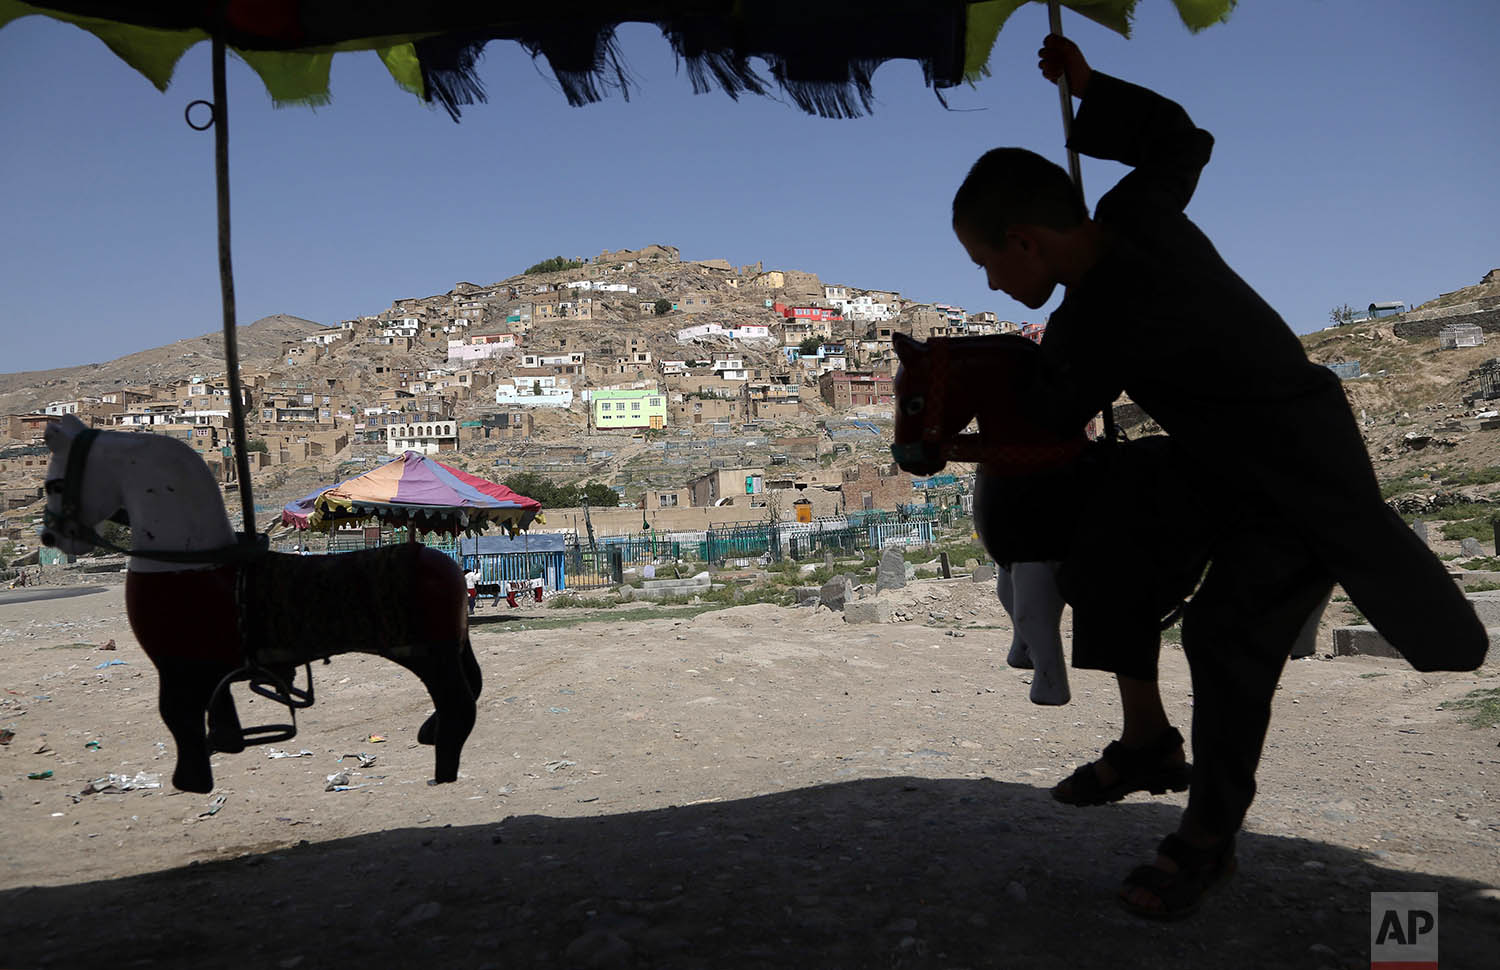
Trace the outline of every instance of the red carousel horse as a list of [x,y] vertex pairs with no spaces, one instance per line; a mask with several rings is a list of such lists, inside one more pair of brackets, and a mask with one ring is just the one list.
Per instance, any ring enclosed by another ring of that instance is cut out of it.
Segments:
[[[1089,442],[1081,426],[1076,434],[1063,435],[1027,420],[1021,393],[1038,364],[1039,346],[1024,337],[1009,335],[931,339],[924,343],[900,333],[893,335],[893,346],[902,364],[895,378],[896,412],[892,456],[903,469],[918,476],[933,476],[950,460],[979,463],[984,474],[1005,478],[1048,472],[1071,465],[1081,456]],[[978,434],[961,433],[977,417]]]
[[[94,529],[107,518],[129,523],[132,541],[125,593],[131,629],[160,674],[159,710],[178,747],[173,785],[186,791],[207,792],[213,788],[209,751],[239,752],[249,743],[284,740],[296,732],[294,723],[242,730],[228,687],[232,682],[249,681],[252,690],[296,708],[312,704],[310,661],[349,651],[377,653],[411,670],[426,686],[436,710],[419,729],[418,741],[435,745],[435,783],[456,781],[462,748],[474,725],[482,675],[469,641],[465,583],[460,567],[446,554],[413,544],[329,556],[307,557],[266,552],[258,543],[237,542],[216,485],[199,455],[179,440],[152,434],[97,431],[70,415],[48,426],[44,440],[51,451],[42,542],[73,555],[107,544]],[[309,665],[306,689],[291,686],[298,665]]]
[[[897,333],[892,342],[902,364],[895,378],[896,399],[893,456],[902,469],[922,477],[937,473],[949,460],[977,463],[990,500],[976,494],[975,521],[982,542],[996,562],[1060,561],[1056,582],[1069,603],[1088,605],[1091,615],[1112,618],[1129,615],[1145,623],[1169,622],[1202,575],[1214,520],[1169,438],[1157,434],[1122,443],[1090,443],[1083,427],[1067,435],[1034,422],[1023,396],[1041,364],[1041,348],[1027,338],[1011,335],[930,339],[924,343]],[[962,433],[977,418],[978,433]]]

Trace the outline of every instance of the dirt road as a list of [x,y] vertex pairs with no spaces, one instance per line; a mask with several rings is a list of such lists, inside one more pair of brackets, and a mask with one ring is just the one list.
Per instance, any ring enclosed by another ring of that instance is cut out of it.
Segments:
[[[701,613],[482,609],[473,636],[487,681],[457,784],[429,787],[433,754],[414,740],[429,703],[414,677],[385,660],[349,654],[315,670],[318,699],[279,758],[265,747],[215,757],[216,791],[205,797],[171,790],[172,746],[156,712],[156,676],[128,631],[120,586],[68,599],[0,605],[0,725],[15,735],[0,751],[0,810],[7,846],[0,868],[0,965],[8,967],[523,967],[784,968],[1365,967],[1368,963],[1370,891],[1438,891],[1443,968],[1495,967],[1500,930],[1500,728],[1470,726],[1451,703],[1500,686],[1500,665],[1472,674],[1420,675],[1394,660],[1349,658],[1294,661],[1284,677],[1253,810],[1240,844],[1241,873],[1185,924],[1142,924],[1114,903],[1115,886],[1174,825],[1184,799],[1134,796],[1118,806],[1080,811],[1053,803],[1047,788],[1115,736],[1119,712],[1110,680],[1075,670],[1070,707],[1034,708],[1025,698],[1029,674],[1003,666],[1010,633],[991,589],[963,580],[919,582],[896,594],[912,622],[849,626],[838,613],[753,606]],[[1186,727],[1191,702],[1181,649],[1165,649],[1163,687],[1175,720]],[[265,701],[240,697],[247,724],[280,718]],[[118,788],[160,780],[164,787],[81,794],[112,774]]]

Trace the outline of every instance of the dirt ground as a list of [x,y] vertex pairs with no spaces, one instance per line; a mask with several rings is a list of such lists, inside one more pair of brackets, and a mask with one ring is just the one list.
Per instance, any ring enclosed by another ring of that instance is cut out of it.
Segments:
[[[991,588],[960,579],[920,581],[886,597],[912,614],[911,622],[850,626],[839,613],[758,605],[708,612],[666,607],[641,612],[481,608],[472,636],[487,679],[457,784],[429,787],[433,752],[414,741],[430,703],[414,677],[382,658],[347,654],[315,669],[317,700],[288,744],[215,757],[212,795],[178,794],[169,785],[175,752],[155,710],[156,676],[129,632],[119,584],[67,599],[0,603],[0,725],[15,734],[0,750],[0,812],[7,844],[0,870],[0,965],[7,967],[234,967],[977,968],[981,967],[1354,968],[1368,965],[1370,891],[1438,891],[1443,968],[1495,967],[1500,926],[1500,728],[1471,726],[1447,703],[1500,684],[1500,657],[1476,674],[1419,675],[1397,660],[1322,657],[1291,662],[1283,679],[1253,808],[1239,846],[1241,873],[1187,922],[1160,926],[1132,918],[1113,899],[1119,880],[1173,827],[1185,798],[1134,796],[1113,807],[1080,810],[1053,803],[1047,788],[1117,735],[1118,705],[1109,678],[1073,670],[1073,704],[1045,709],[1027,703],[1028,674],[1003,665],[1010,633]],[[1186,727],[1192,703],[1181,649],[1165,647],[1162,684],[1175,721]],[[280,719],[281,711],[239,694],[246,724]],[[108,775],[163,787],[82,794]],[[1332,614],[1318,640],[1328,654]]]

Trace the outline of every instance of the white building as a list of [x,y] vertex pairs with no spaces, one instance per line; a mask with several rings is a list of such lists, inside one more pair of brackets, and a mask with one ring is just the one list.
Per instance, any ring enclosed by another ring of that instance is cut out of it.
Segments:
[[514,339],[508,342],[499,342],[476,344],[460,340],[448,340],[447,358],[449,363],[489,359],[497,355],[502,355],[516,346]]
[[389,338],[410,337],[416,337],[420,329],[420,321],[414,317],[409,317],[390,321],[380,329],[380,336]]
[[434,421],[417,422],[387,426],[387,450],[389,454],[401,454],[409,449],[427,455],[457,450],[458,436],[458,422],[452,418]]
[[699,340],[719,338],[744,342],[770,342],[774,341],[769,325],[751,324],[725,326],[718,323],[704,323],[681,329],[677,332],[678,343],[687,343]]
[[528,407],[546,407],[569,408],[573,401],[573,391],[571,386],[554,384],[555,378],[541,377],[537,378],[521,378],[518,383],[501,383],[496,386],[495,400],[497,404],[504,405]]
[[584,352],[572,352],[570,353],[527,353],[522,356],[522,366],[526,368],[533,368],[551,366],[565,366],[581,367],[584,362]]
[[712,367],[714,376],[726,380],[748,380],[749,376],[742,357],[727,355],[715,355]]
[[900,304],[896,302],[877,301],[869,295],[861,295],[845,301],[828,301],[838,304],[845,319],[872,322],[890,320],[900,312]]

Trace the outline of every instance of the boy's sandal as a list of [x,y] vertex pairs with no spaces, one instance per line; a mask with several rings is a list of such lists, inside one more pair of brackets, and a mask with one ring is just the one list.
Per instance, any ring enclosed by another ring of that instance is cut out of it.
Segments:
[[[1173,920],[1184,918],[1195,912],[1208,892],[1228,879],[1237,870],[1233,836],[1209,848],[1196,848],[1175,833],[1166,837],[1158,848],[1159,854],[1171,860],[1178,867],[1176,872],[1169,872],[1152,865],[1140,865],[1127,876],[1119,892],[1119,898],[1123,906],[1135,915],[1148,919]],[[1141,905],[1130,898],[1131,890],[1143,889],[1155,897],[1160,905],[1154,906]]]
[[1117,779],[1109,785],[1102,784],[1095,767],[1099,762],[1091,762],[1078,768],[1067,778],[1052,788],[1051,793],[1056,801],[1075,806],[1094,806],[1115,802],[1136,791],[1147,791],[1156,795],[1187,790],[1190,784],[1192,767],[1185,761],[1178,761],[1170,756],[1182,749],[1185,741],[1177,729],[1169,727],[1151,743],[1141,748],[1127,747],[1117,740],[1106,746],[1100,759],[1114,771]]

